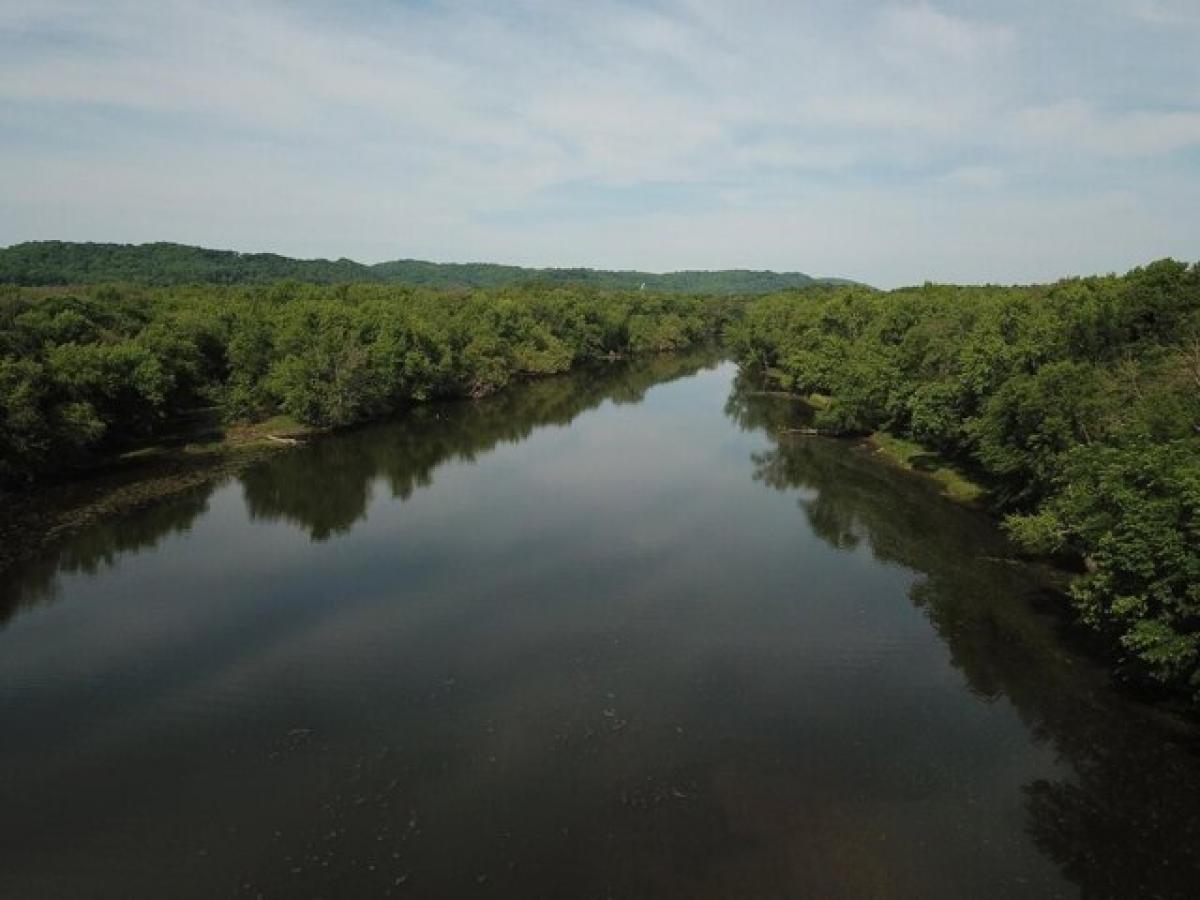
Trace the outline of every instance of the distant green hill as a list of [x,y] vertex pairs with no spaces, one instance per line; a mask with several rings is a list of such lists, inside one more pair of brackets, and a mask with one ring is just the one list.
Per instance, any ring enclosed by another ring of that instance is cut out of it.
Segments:
[[399,260],[367,265],[348,260],[301,260],[268,253],[249,254],[170,243],[156,243],[139,245],[40,241],[19,244],[0,250],[0,283],[31,285],[91,284],[107,282],[127,282],[163,285],[194,283],[239,284],[267,283],[287,279],[318,283],[373,282],[435,287],[495,287],[532,282],[586,285],[608,289],[637,289],[643,284],[652,291],[714,294],[757,294],[827,283],[845,283],[838,279],[818,279],[802,273],[746,270],[684,271],[661,274],[633,271],[613,271],[584,268],[528,268],[486,263],[435,263],[416,260]]

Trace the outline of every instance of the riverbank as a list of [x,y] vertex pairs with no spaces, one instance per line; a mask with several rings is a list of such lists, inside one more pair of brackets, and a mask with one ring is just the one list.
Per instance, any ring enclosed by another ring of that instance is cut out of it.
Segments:
[[[277,415],[259,422],[222,425],[215,410],[198,410],[169,437],[102,460],[57,481],[0,495],[0,573],[102,520],[122,516],[236,474],[256,462],[326,436],[358,427],[320,428],[305,425],[286,415]],[[551,376],[516,378],[490,396],[499,397],[530,383],[567,386],[593,372],[614,372],[628,366],[653,372],[656,360],[672,360],[685,367],[697,358],[708,359],[716,350],[701,347],[667,354],[608,355],[578,363],[571,370]],[[413,405],[411,409],[438,405],[480,402],[478,398],[435,398]]]
[[[983,506],[988,490],[972,478],[960,467],[918,443],[883,431],[876,431],[866,435],[827,432],[813,427],[785,429],[782,433],[846,440],[861,439],[880,460],[892,466],[929,479],[937,484],[942,495],[958,503],[973,506]],[[782,389],[773,370],[768,370],[769,386],[757,391],[759,395],[787,397],[802,404],[814,413],[828,409],[832,399],[822,394],[802,394]]]
[[942,494],[951,500],[968,505],[981,505],[986,495],[986,489],[967,475],[962,470],[935,453],[912,441],[880,431],[871,435],[866,441],[880,459],[894,466],[929,478],[938,483]]
[[263,458],[281,452],[322,433],[281,415],[261,422],[237,424],[195,440],[147,446],[116,456],[67,480],[5,495],[0,515],[0,572],[104,518],[123,515],[230,475]]

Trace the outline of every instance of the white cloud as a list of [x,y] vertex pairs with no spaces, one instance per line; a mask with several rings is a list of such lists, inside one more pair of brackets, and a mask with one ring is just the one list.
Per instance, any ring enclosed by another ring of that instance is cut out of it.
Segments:
[[941,181],[946,184],[972,188],[990,189],[1003,185],[1005,181],[1005,176],[1002,170],[994,166],[980,165],[964,165],[953,169],[941,177]]
[[1091,156],[1124,158],[1155,157],[1200,146],[1200,111],[1133,111],[1101,115],[1092,105],[1079,101],[1071,101],[1021,110],[1013,116],[1013,134],[1018,144],[1039,150],[1061,148]]
[[1133,0],[1129,6],[1130,15],[1148,24],[1167,26],[1177,26],[1181,25],[1194,26],[1200,25],[1200,10],[1192,0]]
[[1006,49],[1014,39],[1013,29],[1005,26],[974,22],[945,13],[926,3],[914,5],[889,7],[880,16],[880,38],[883,51],[906,58],[927,53],[940,54],[961,61],[970,60]]
[[[1095,243],[1161,255],[1195,232],[1196,214],[1163,199],[1187,195],[1198,181],[1193,151],[1200,142],[1200,96],[1180,99],[1181,71],[1200,85],[1200,66],[1173,29],[1144,28],[1150,42],[1131,56],[1127,17],[1187,13],[1183,4],[1126,4],[1079,19],[1024,0],[989,8],[986,21],[954,4],[670,0],[647,6],[619,1],[353,5],[336,11],[300,4],[118,0],[102,3],[0,1],[0,243],[39,237],[130,240],[170,239],[250,249],[377,259],[398,256],[649,267],[756,265],[845,274],[883,283],[937,277],[996,277],[1002,262],[1013,280],[1045,272],[1035,261],[1058,252],[1060,271],[1079,271],[1097,257],[1082,244],[1008,215],[1082,227],[1094,213],[1098,186],[1120,185],[1137,213],[1110,225],[1127,240]],[[1109,78],[1113,59],[1169,61],[1171,77]],[[985,227],[995,255],[962,245]]]

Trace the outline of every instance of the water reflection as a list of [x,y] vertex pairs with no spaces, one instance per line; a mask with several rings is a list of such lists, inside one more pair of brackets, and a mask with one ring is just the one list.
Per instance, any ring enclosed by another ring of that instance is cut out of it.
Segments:
[[875,461],[867,447],[823,439],[779,436],[782,430],[804,422],[807,412],[793,401],[760,395],[739,379],[725,409],[741,428],[761,429],[775,437],[770,448],[753,455],[754,478],[780,491],[796,491],[811,531],[837,548],[868,547],[875,559],[903,566],[921,575],[910,590],[910,600],[927,615],[974,694],[991,701],[1008,700],[1037,739],[1049,744],[1070,775],[1062,779],[1036,778],[1024,786],[1027,834],[1086,898],[1195,897],[1200,889],[1200,771],[1195,730],[1135,703],[1112,689],[1101,669],[1067,650],[1060,620],[1037,609],[1053,602],[1015,559],[990,522],[939,497],[919,480],[900,477]]
[[137,515],[113,519],[102,519],[65,542],[8,571],[0,570],[0,630],[21,611],[55,600],[60,577],[65,574],[93,575],[116,564],[122,557],[152,548],[169,535],[187,533],[196,519],[207,511],[213,485],[202,485],[142,510]]
[[[650,387],[686,377],[715,364],[719,357],[710,349],[594,364],[559,377],[533,381],[479,401],[439,403],[416,407],[398,421],[364,429],[349,439],[318,440],[306,447],[274,457],[238,475],[250,518],[269,521],[286,520],[304,528],[315,542],[348,532],[365,516],[374,483],[381,478],[394,498],[406,500],[418,489],[431,486],[435,469],[449,461],[472,461],[501,444],[524,441],[538,428],[568,425],[579,415],[604,403],[637,403]],[[60,577],[65,574],[93,574],[116,563],[122,556],[152,549],[167,536],[187,533],[195,519],[207,511],[209,497],[219,485],[209,482],[123,518],[103,519],[66,541],[0,576],[0,629],[21,610],[55,600]]]
[[374,482],[382,478],[393,498],[407,500],[416,489],[430,487],[436,468],[450,461],[472,461],[500,444],[524,441],[537,428],[568,425],[578,416],[608,400],[617,403],[638,403],[650,387],[694,374],[718,359],[711,350],[692,353],[643,357],[588,366],[559,377],[534,381],[479,401],[428,405],[414,408],[400,421],[363,430],[354,441],[326,441],[252,468],[241,476],[247,508],[253,518],[290,521],[308,530],[312,540],[321,541],[347,532],[365,516]]
[[237,480],[92,531],[42,567],[8,580],[13,595],[46,597],[57,565],[75,566],[46,615],[15,616],[0,637],[0,897],[328,897],[947,898],[1186,896],[1196,882],[1197,765],[1184,731],[1111,691],[1104,674],[1061,641],[1056,618],[1038,612],[1043,590],[983,516],[958,507],[846,442],[778,437],[803,408],[729,384],[733,368],[698,357],[646,360],[531,384],[483,402],[425,408],[399,423],[343,434],[267,461]]

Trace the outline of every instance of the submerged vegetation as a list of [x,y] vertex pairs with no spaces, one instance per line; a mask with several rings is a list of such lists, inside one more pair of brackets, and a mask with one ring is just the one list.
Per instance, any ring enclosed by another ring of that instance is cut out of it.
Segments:
[[756,301],[730,330],[730,344],[737,358],[749,368],[771,373],[786,390],[830,397],[815,419],[820,428],[847,433],[884,431],[934,452],[984,484],[1013,538],[1034,553],[1070,555],[1087,566],[1071,589],[1079,615],[1122,647],[1126,669],[1200,694],[1200,267],[1165,260],[1119,277],[1088,278],[1029,288],[966,288],[932,285],[886,293],[854,288],[822,294],[779,294]]
[[370,285],[318,286],[285,282],[266,288],[97,289],[88,291],[55,291],[40,297],[27,290],[0,297],[0,484],[11,487],[35,482],[147,441],[181,433],[200,411],[218,410],[226,422],[257,421],[281,413],[308,427],[337,428],[381,418],[412,404],[439,397],[486,396],[518,377],[560,373],[582,360],[608,356],[677,350],[717,338],[733,302],[645,292],[607,293],[565,288],[456,292]]

